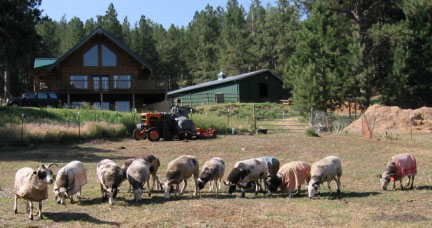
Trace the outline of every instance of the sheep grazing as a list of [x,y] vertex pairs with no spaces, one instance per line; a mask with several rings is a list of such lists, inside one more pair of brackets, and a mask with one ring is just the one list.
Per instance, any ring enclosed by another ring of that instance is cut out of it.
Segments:
[[408,180],[407,187],[411,186],[408,188],[413,189],[414,178],[417,173],[416,160],[413,155],[408,153],[403,153],[405,154],[400,154],[392,157],[388,163],[384,172],[381,177],[382,186],[383,190],[386,190],[388,185],[390,181],[393,181],[393,189],[395,189],[395,182],[399,180],[402,191],[404,188],[402,183],[402,179],[406,176],[408,176]]
[[[182,189],[179,193],[181,195],[186,188],[187,184],[187,180],[193,175],[195,184],[195,190],[193,195],[196,196],[199,191],[197,180],[199,176],[199,164],[196,158],[190,155],[183,155],[168,163],[166,174],[166,179],[163,184],[163,188],[165,196],[168,200],[170,197],[170,193],[174,192],[174,197],[179,190],[179,184],[184,180],[184,185]],[[175,192],[174,189],[174,185],[176,185]]]
[[224,182],[225,185],[229,186],[228,192],[231,194],[233,193],[237,185],[241,188],[242,193],[241,197],[245,197],[245,192],[246,184],[250,182],[255,182],[255,194],[258,194],[259,187],[258,180],[262,179],[264,183],[266,178],[268,174],[268,171],[266,163],[259,159],[247,159],[249,160],[238,161],[234,166],[227,179],[227,182]]
[[[210,186],[209,190],[210,192],[215,188],[216,193],[221,190],[221,180],[224,174],[225,170],[225,163],[223,159],[218,157],[216,157],[205,162],[200,175],[198,179],[198,186],[200,190],[204,188],[205,184],[210,181]],[[219,186],[218,188],[218,184],[219,182]]]
[[277,191],[278,187],[281,187],[281,192],[287,192],[289,197],[291,197],[291,192],[297,187],[297,195],[300,195],[301,185],[306,182],[306,184],[310,182],[311,176],[311,167],[308,163],[301,161],[295,161],[286,164],[281,167],[277,173],[277,175],[271,177],[269,181],[266,183],[269,190],[269,193]]
[[15,176],[14,189],[15,196],[14,205],[14,211],[15,215],[18,211],[17,208],[17,204],[18,198],[22,198],[27,200],[27,210],[29,213],[29,219],[33,221],[33,202],[39,202],[39,213],[38,215],[40,219],[43,219],[42,212],[42,201],[48,198],[48,184],[52,184],[54,182],[52,174],[51,166],[55,165],[58,166],[57,164],[51,164],[46,167],[43,163],[36,171],[28,167],[22,168],[18,170]]
[[148,195],[151,196],[151,190],[149,186],[149,180],[148,182],[150,175],[149,164],[143,159],[135,159],[130,165],[127,170],[127,178],[131,186],[132,186],[135,197],[136,202],[140,201],[142,199],[142,195],[144,187],[143,185],[147,182],[147,187],[149,190]]
[[81,189],[87,182],[86,170],[83,164],[79,161],[72,161],[63,167],[57,172],[56,179],[54,185],[54,192],[56,200],[60,204],[65,204],[66,198],[70,198],[72,204],[73,202],[73,195],[78,193],[78,199],[82,198],[81,197]]
[[268,176],[271,177],[276,176],[280,166],[280,162],[276,158],[268,156],[264,156],[264,157],[257,158],[265,163],[266,163],[268,171]]
[[333,156],[328,156],[319,161],[312,164],[311,171],[311,180],[309,181],[308,192],[309,198],[313,198],[318,191],[319,186],[325,182],[327,182],[328,187],[330,196],[332,194],[331,190],[330,183],[334,179],[337,184],[337,193],[340,194],[341,185],[340,178],[342,174],[342,170],[341,161],[339,157]]
[[[151,173],[152,179],[152,184],[150,190],[153,190],[155,185],[156,185],[156,189],[162,189],[161,184],[157,175],[157,172],[160,166],[160,162],[159,158],[154,155],[150,154],[150,155],[139,156],[135,158],[135,159],[139,159],[140,158],[146,160],[149,165],[150,175]],[[124,176],[125,179],[126,177],[126,173],[128,166],[132,163],[134,159],[130,159],[129,159],[125,161],[122,167],[122,171]]]
[[102,196],[102,201],[108,198],[109,204],[114,205],[115,201],[118,191],[120,185],[123,180],[123,176],[121,168],[113,161],[108,159],[104,159],[98,163],[96,170],[98,180],[100,184]]

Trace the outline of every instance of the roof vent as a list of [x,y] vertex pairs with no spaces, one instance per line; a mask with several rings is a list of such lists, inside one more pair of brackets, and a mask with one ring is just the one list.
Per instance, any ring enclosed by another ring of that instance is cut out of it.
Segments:
[[225,79],[227,75],[226,74],[225,72],[220,72],[218,75],[218,80],[220,80]]

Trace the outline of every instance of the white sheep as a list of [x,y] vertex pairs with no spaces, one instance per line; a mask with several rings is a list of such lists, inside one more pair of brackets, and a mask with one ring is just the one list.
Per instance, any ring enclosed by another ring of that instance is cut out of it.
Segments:
[[150,172],[149,168],[150,164],[149,164],[143,159],[135,159],[128,167],[126,175],[129,182],[133,189],[135,197],[136,202],[140,201],[142,198],[143,189],[143,185],[147,182],[147,187],[149,190],[148,195],[151,196],[151,191],[149,183]]
[[319,186],[325,182],[327,182],[328,187],[330,196],[332,194],[330,184],[331,180],[335,180],[337,187],[337,193],[340,194],[341,185],[340,178],[342,174],[342,170],[341,161],[339,157],[333,156],[328,156],[319,161],[312,164],[311,171],[311,180],[309,181],[308,192],[309,197],[312,198],[318,191]]
[[[181,196],[185,189],[187,185],[187,181],[190,177],[194,176],[195,187],[194,196],[196,196],[199,191],[197,180],[199,176],[199,164],[197,160],[194,156],[188,155],[183,155],[168,163],[166,174],[166,179],[163,185],[164,192],[165,198],[170,199],[170,193],[173,192],[175,197],[178,191]],[[181,191],[179,192],[179,185],[183,180],[184,184]],[[173,188],[173,185],[177,185],[176,186],[175,192]]]
[[[209,190],[210,192],[215,188],[216,193],[221,190],[222,178],[224,174],[225,170],[225,163],[223,159],[218,157],[216,157],[205,162],[199,177],[198,180],[198,186],[200,190],[204,188],[205,184],[210,181],[210,186]],[[219,182],[219,186],[218,188],[218,184]]]
[[102,196],[102,200],[108,198],[109,204],[114,205],[115,201],[120,185],[123,180],[123,176],[121,168],[113,161],[108,159],[104,159],[98,163],[96,170],[97,177],[100,184]]
[[15,215],[18,211],[17,208],[17,204],[18,198],[22,198],[27,200],[27,210],[29,213],[29,219],[33,221],[33,202],[39,202],[39,213],[38,215],[40,219],[43,219],[42,212],[42,201],[48,198],[48,184],[52,184],[54,180],[52,176],[51,166],[55,165],[58,166],[57,164],[51,164],[47,167],[43,163],[37,170],[27,167],[19,169],[15,175],[14,190],[15,195],[14,206],[14,211]]
[[79,161],[72,161],[64,166],[57,172],[56,179],[54,185],[54,189],[55,197],[59,204],[64,204],[66,199],[66,198],[70,198],[72,204],[73,202],[73,195],[78,193],[78,199],[81,198],[81,189],[87,182],[86,170],[83,164]]

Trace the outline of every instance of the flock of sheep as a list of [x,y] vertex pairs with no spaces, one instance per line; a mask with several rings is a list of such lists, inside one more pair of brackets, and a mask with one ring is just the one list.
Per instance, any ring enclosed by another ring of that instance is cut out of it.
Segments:
[[[118,193],[120,184],[127,179],[130,185],[129,191],[133,191],[136,201],[141,201],[145,183],[150,197],[155,185],[163,189],[165,197],[169,199],[171,194],[182,194],[186,188],[188,179],[193,176],[195,187],[193,195],[196,196],[205,186],[209,181],[211,190],[220,191],[225,170],[225,161],[221,158],[217,157],[205,162],[200,174],[199,163],[195,157],[188,155],[183,155],[168,163],[164,182],[160,182],[157,175],[160,164],[159,159],[152,154],[124,161],[123,167],[118,166],[113,160],[105,159],[99,162],[96,169],[96,173],[101,188],[102,200],[108,200],[110,204],[115,204],[115,200]],[[245,196],[246,189],[255,186],[255,195],[260,191],[270,194],[280,189],[291,197],[291,193],[296,189],[298,195],[302,184],[307,183],[308,195],[311,198],[319,193],[319,186],[326,181],[331,195],[330,181],[334,180],[337,185],[337,194],[341,191],[342,164],[340,158],[333,156],[326,157],[310,165],[306,162],[296,161],[285,164],[281,166],[276,158],[267,156],[240,161],[236,163],[223,183],[228,186],[228,193],[233,193],[237,187],[241,189],[241,197]],[[72,161],[60,169],[54,179],[51,167],[57,164],[41,165],[37,170],[27,167],[18,170],[15,176],[14,190],[15,196],[14,213],[17,213],[17,199],[22,198],[27,200],[27,209],[29,213],[29,219],[33,220],[33,202],[39,202],[39,216],[42,220],[42,201],[48,199],[48,184],[54,184],[54,191],[57,202],[63,204],[68,197],[73,203],[73,195],[81,196],[81,187],[87,183],[86,169],[80,161]],[[384,191],[390,181],[394,182],[399,181],[403,189],[402,178],[409,176],[408,185],[413,188],[414,177],[417,172],[415,158],[409,153],[394,156],[389,162],[381,178]],[[184,182],[183,188],[179,190],[180,182]],[[152,177],[152,184],[150,188],[150,177]]]

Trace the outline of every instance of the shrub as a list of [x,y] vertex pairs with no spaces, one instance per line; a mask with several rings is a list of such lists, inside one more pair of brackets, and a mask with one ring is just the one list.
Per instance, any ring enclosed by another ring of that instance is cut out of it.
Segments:
[[320,137],[319,134],[314,130],[316,129],[310,128],[306,130],[306,135],[310,137]]

